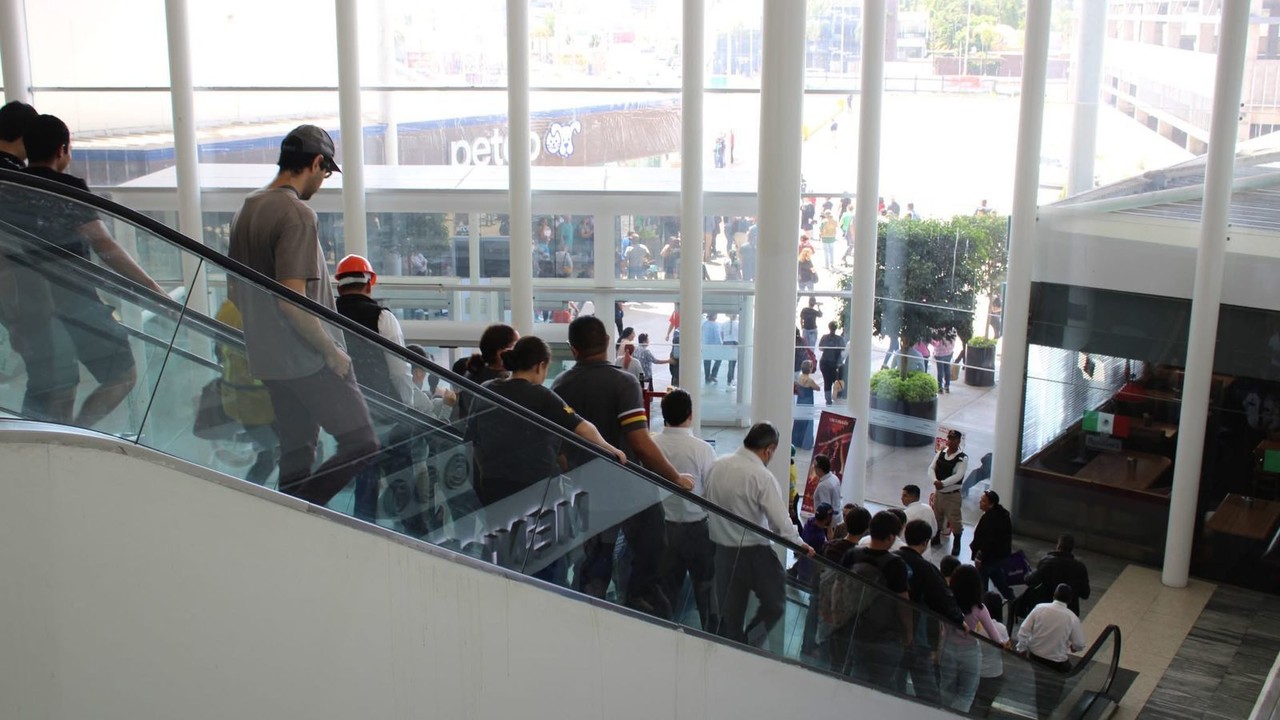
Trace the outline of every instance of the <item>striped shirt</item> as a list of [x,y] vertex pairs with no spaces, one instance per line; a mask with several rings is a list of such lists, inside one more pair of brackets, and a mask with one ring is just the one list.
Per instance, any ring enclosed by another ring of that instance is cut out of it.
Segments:
[[607,442],[625,451],[631,461],[639,461],[625,437],[634,431],[648,430],[641,387],[635,376],[601,359],[593,362],[581,362],[557,377],[552,386],[554,391],[583,418],[594,424]]

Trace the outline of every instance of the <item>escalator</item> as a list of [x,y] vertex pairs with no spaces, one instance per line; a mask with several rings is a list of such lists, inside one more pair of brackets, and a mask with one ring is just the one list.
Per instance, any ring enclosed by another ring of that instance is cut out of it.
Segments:
[[[78,294],[82,303],[97,299],[109,306],[134,359],[136,380],[117,405],[85,429],[107,434],[240,480],[276,487],[270,417],[244,412],[246,402],[262,399],[261,389],[236,372],[246,352],[240,329],[224,322],[228,287],[235,285],[238,299],[293,303],[314,316],[333,336],[345,336],[349,352],[406,362],[425,376],[427,391],[415,407],[362,386],[382,447],[374,456],[351,459],[363,468],[361,482],[332,498],[328,509],[523,577],[524,582],[588,602],[603,600],[625,613],[628,553],[624,537],[617,545],[614,574],[603,599],[580,594],[587,544],[641,511],[674,496],[697,505],[741,539],[741,545],[767,545],[789,559],[797,549],[773,533],[741,521],[634,464],[622,465],[572,434],[323,308],[147,217],[103,199],[20,174],[0,171],[0,305],[9,329],[1,346],[0,412],[35,421],[75,427],[75,408],[101,384],[87,372],[73,389],[73,407],[31,399],[27,362],[65,362],[66,326],[81,334],[103,329],[54,302],[52,355],[24,347],[25,363],[12,349],[23,344],[21,313],[34,307],[30,293]],[[1104,718],[1114,706],[1113,685],[1119,668],[1120,635],[1113,625],[1098,637],[1067,674],[1057,675],[1001,648],[1004,681],[991,701],[991,717]],[[573,468],[488,504],[480,502],[472,448],[453,410],[459,398],[483,398],[478,424],[500,416],[575,457]],[[801,586],[787,585],[785,613],[767,632],[753,636],[752,652],[838,680],[873,685],[877,690],[964,714],[967,703],[919,696],[901,674],[876,682],[857,670],[864,657],[833,665],[829,656],[807,653],[814,630],[815,594]],[[50,212],[80,218],[96,214],[165,293],[88,260],[66,243],[65,224],[47,222]],[[654,619],[654,632],[678,630],[732,645],[705,627],[687,584],[672,593],[673,616]],[[936,628],[942,619],[868,584],[841,567],[820,558],[814,562],[847,578],[861,592],[907,608],[913,626]],[[1037,685],[1060,684],[1052,708],[1037,708]],[[323,434],[316,461],[332,458],[337,449]],[[716,568],[733,585],[737,566],[731,563]],[[855,637],[894,636],[875,632],[853,627]],[[901,645],[908,635],[898,631],[898,639],[877,641]]]

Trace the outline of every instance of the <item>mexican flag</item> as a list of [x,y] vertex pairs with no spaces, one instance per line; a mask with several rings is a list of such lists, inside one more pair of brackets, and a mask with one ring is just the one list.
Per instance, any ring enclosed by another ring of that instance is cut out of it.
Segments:
[[1267,450],[1264,452],[1263,467],[1264,471],[1270,473],[1280,473],[1280,450]]
[[1118,416],[1112,414],[1093,411],[1086,411],[1083,416],[1082,428],[1086,431],[1119,437],[1127,437],[1129,433],[1129,418],[1122,415]]

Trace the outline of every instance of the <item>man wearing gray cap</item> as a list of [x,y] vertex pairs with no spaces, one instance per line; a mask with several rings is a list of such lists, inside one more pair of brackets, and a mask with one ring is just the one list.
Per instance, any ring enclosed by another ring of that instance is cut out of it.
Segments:
[[[322,506],[348,484],[379,447],[340,332],[303,308],[249,284],[232,280],[228,291],[243,314],[246,349],[251,372],[266,385],[275,411],[281,447],[279,490]],[[249,195],[231,223],[229,256],[306,298],[335,310],[335,301],[318,233],[317,215],[307,202],[333,172],[339,172],[333,140],[324,129],[304,124],[291,131],[282,142],[277,175],[268,186]],[[319,433],[322,428],[337,440],[337,452],[313,472]]]

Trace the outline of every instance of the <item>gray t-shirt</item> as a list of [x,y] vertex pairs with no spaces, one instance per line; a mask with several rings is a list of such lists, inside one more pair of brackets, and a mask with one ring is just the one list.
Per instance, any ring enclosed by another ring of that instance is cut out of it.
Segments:
[[[293,187],[261,189],[249,195],[231,222],[229,257],[279,281],[301,279],[306,281],[305,297],[335,310],[334,297],[318,235],[316,212],[300,199]],[[263,380],[302,378],[318,372],[324,365],[323,355],[300,335],[285,315],[274,295],[248,285],[232,281],[229,290],[230,296],[242,312],[247,353],[252,374]],[[323,323],[328,334],[339,347],[343,347],[341,333],[327,323]]]

